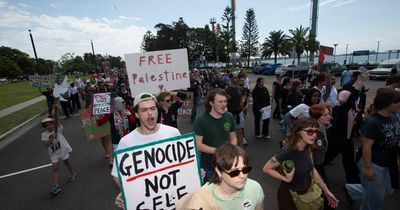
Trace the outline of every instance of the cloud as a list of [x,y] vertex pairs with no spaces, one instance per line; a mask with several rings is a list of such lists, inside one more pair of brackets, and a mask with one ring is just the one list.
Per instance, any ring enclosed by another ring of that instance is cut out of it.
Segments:
[[124,16],[120,15],[119,17],[118,15],[118,18],[123,19],[129,19],[138,20],[142,20],[142,18],[138,17],[132,17]]
[[39,57],[47,59],[58,60],[64,53],[74,53],[78,55],[82,55],[86,52],[91,52],[90,40],[93,40],[95,52],[103,54],[107,53],[114,56],[122,56],[126,53],[139,52],[142,39],[144,34],[147,30],[144,28],[133,25],[121,24],[121,18],[112,19],[104,17],[100,19],[92,19],[88,17],[60,16],[38,15],[32,15],[16,6],[11,10],[0,11],[0,43],[6,46],[16,48],[29,54],[33,57],[33,52],[30,41],[28,29],[32,29],[32,34],[34,39],[37,52]]
[[334,5],[334,7],[338,7],[346,5],[351,3],[355,1],[356,0],[350,0],[346,1],[337,3],[339,4]]
[[53,8],[57,8],[56,4],[52,3],[50,3],[50,6]]
[[[323,7],[332,5],[332,7],[338,7],[346,5],[351,3],[355,1],[356,0],[325,0],[319,2],[319,7]],[[300,5],[289,7],[289,11],[293,11],[306,10],[306,9],[309,10],[311,4],[309,0],[308,2]]]

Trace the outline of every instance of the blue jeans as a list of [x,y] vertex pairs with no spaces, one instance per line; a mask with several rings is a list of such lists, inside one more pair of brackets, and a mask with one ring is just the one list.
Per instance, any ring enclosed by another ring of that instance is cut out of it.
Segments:
[[[373,181],[366,179],[363,174],[364,168],[364,164],[362,158],[357,164],[360,170],[361,176],[360,174],[361,184],[364,189],[364,191],[361,197],[361,203],[360,210],[379,210],[383,208],[384,200],[385,196],[393,194],[394,190],[392,189],[391,184],[389,169],[388,167],[382,167],[373,163],[371,164],[374,170],[375,178]],[[354,192],[349,193],[353,198]],[[355,199],[359,196],[354,196]],[[363,191],[358,191],[361,192]]]

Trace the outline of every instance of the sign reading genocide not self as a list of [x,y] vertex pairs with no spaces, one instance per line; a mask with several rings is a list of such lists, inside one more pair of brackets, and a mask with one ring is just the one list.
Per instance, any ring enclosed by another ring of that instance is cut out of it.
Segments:
[[175,209],[175,203],[182,197],[188,193],[197,191],[201,186],[201,177],[199,168],[198,157],[194,135],[192,132],[184,135],[124,149],[115,151],[115,157],[122,196],[125,202],[125,208],[129,210],[134,209]]

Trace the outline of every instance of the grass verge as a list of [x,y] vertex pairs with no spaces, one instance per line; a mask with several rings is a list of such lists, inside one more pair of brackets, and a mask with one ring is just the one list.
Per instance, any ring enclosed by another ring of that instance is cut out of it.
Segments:
[[0,118],[0,134],[2,134],[10,130],[20,124],[24,122],[37,114],[39,114],[46,110],[47,110],[47,103],[44,99],[44,101],[39,102],[23,109],[19,111],[15,112],[4,117]]
[[[32,88],[29,82],[30,81],[18,81],[20,82],[16,82],[5,84],[0,85],[0,110],[12,106],[16,104],[21,103],[41,95],[38,88]],[[43,87],[41,91],[44,91]]]

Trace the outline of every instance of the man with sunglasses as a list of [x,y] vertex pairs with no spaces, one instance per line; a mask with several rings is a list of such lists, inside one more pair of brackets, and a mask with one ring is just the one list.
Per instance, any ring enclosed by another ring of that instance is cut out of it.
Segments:
[[[173,127],[157,123],[158,117],[157,99],[153,95],[149,93],[141,93],[135,97],[134,102],[134,113],[136,117],[140,122],[140,126],[125,136],[121,139],[118,145],[117,150],[119,150],[155,141],[169,138],[173,137],[180,136],[179,130]],[[119,182],[118,178],[117,167],[114,163],[111,174],[119,187]],[[116,199],[116,204],[119,206],[123,202],[120,193]]]

